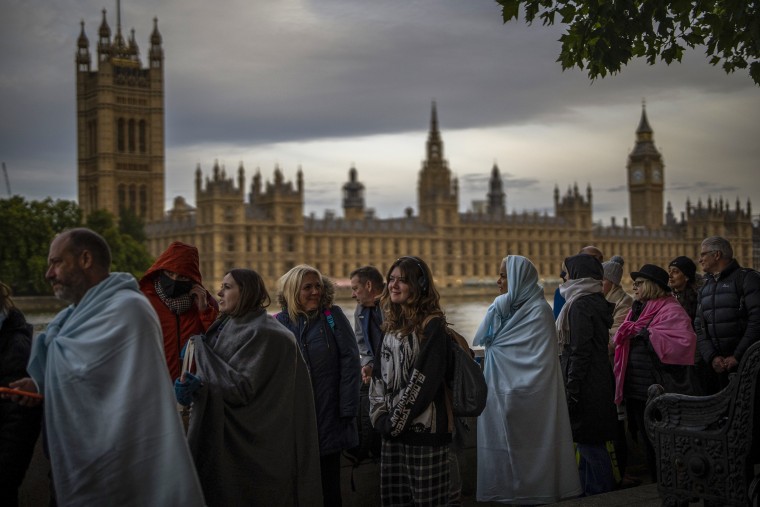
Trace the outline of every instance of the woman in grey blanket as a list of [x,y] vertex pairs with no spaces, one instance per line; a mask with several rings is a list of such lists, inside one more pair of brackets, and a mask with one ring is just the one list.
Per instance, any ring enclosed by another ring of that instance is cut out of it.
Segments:
[[[321,499],[318,437],[313,397],[307,368],[293,334],[264,311],[271,301],[262,279],[254,270],[234,269],[225,274],[219,293],[220,316],[204,336],[193,336],[196,385],[201,384],[192,394],[192,408],[188,433],[188,439],[207,504],[211,506],[244,505],[316,505]],[[186,375],[183,385],[192,385],[192,375]],[[178,389],[178,400],[184,397]]]

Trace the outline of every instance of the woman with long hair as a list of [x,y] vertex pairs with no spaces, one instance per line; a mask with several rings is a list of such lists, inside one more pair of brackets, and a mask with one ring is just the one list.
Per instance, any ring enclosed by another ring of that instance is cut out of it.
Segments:
[[423,260],[417,257],[401,257],[392,264],[387,274],[387,284],[381,297],[381,305],[384,315],[383,329],[384,335],[380,356],[381,376],[372,378],[370,388],[370,415],[374,428],[382,434],[381,463],[381,501],[383,506],[410,505],[448,505],[450,491],[449,447],[452,421],[446,399],[445,382],[451,339],[446,331],[447,323],[440,305],[440,297],[435,287],[430,270]]
[[340,451],[357,446],[359,442],[357,422],[361,381],[361,369],[358,348],[352,327],[341,308],[333,304],[334,284],[314,267],[300,264],[289,271],[279,279],[278,303],[283,309],[275,318],[293,333],[308,367],[314,394],[319,441],[320,461],[324,506],[341,506]]
[[494,502],[517,504],[541,504],[554,503],[581,493],[563,380],[558,358],[559,352],[552,309],[547,302],[534,265],[526,257],[510,255],[502,260],[497,283],[500,294],[491,305],[473,340],[473,345],[485,346],[484,373],[488,387],[487,407],[477,420],[478,434],[477,501]]
[[265,312],[270,299],[262,278],[254,270],[233,269],[224,276],[218,293],[220,315],[205,335],[192,337],[190,346],[194,348],[194,374],[187,374],[178,383],[178,402],[193,403],[187,437],[208,506],[249,505],[314,505],[321,496],[318,459],[318,443],[313,399],[307,368],[292,333]]

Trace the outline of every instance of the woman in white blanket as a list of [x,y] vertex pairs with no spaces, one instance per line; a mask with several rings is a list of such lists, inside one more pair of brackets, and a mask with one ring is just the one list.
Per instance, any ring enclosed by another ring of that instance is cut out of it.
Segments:
[[477,500],[525,505],[554,503],[561,499],[579,495],[581,491],[574,453],[563,380],[558,357],[559,353],[552,310],[547,302],[534,265],[525,257],[509,255],[501,263],[497,284],[501,294],[494,300],[476,334],[472,344],[485,347],[484,373],[488,387],[487,407],[478,419],[478,433]]
[[191,393],[192,407],[188,438],[208,506],[248,505],[316,505],[321,499],[318,439],[313,398],[308,372],[293,334],[264,311],[271,301],[262,279],[254,270],[233,269],[224,276],[219,293],[220,316],[204,336],[193,336],[196,383],[189,374],[177,387],[178,402],[188,401],[186,386],[202,384]]

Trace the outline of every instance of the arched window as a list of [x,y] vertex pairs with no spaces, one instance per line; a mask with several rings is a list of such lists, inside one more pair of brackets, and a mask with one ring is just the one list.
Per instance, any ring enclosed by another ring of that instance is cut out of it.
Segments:
[[128,126],[128,145],[130,154],[135,152],[135,121],[130,118]]
[[88,155],[95,155],[97,152],[97,135],[96,137],[97,129],[97,120],[90,120],[88,123]]
[[125,152],[125,122],[123,118],[119,118],[117,122],[117,148],[119,152]]
[[146,124],[145,120],[141,120],[139,124],[139,149],[140,153],[146,153]]
[[148,207],[147,198],[147,189],[145,185],[141,185],[139,191],[139,216],[144,219],[147,215],[147,205]]
[[129,208],[131,211],[136,212],[136,186],[133,184],[129,186]]

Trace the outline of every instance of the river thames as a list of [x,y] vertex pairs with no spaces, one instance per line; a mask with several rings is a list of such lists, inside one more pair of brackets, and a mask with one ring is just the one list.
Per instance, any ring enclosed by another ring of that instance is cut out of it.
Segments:
[[[452,296],[443,296],[441,301],[448,323],[471,342],[473,336],[493,300],[498,295],[495,283],[493,293],[489,295],[484,290],[483,294],[464,297]],[[43,331],[48,322],[54,317],[55,313],[46,311],[41,313],[26,311],[27,320],[35,327],[35,334]],[[353,324],[353,314],[356,304],[350,297],[338,297],[335,303],[342,308],[349,319]],[[269,306],[270,313],[276,313],[276,307]],[[551,301],[547,296],[547,300],[551,303]]]

